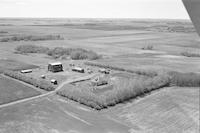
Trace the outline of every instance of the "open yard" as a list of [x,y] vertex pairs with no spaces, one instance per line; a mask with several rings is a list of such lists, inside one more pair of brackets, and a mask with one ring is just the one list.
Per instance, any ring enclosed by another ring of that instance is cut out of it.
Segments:
[[41,94],[41,93],[33,88],[32,88],[17,81],[13,79],[5,77],[1,75],[0,76],[0,104],[3,104],[26,98],[36,96]]

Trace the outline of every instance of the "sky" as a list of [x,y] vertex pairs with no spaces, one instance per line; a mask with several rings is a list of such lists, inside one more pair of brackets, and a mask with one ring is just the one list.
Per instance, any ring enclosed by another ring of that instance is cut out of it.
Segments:
[[0,0],[0,17],[17,17],[40,18],[140,18],[161,19],[161,18],[168,19],[190,19],[183,5],[181,0]]

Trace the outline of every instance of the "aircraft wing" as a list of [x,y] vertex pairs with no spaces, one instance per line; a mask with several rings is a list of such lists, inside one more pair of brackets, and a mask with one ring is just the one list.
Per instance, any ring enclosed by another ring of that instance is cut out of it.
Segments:
[[186,8],[193,23],[199,35],[200,35],[200,0],[183,0],[183,2]]

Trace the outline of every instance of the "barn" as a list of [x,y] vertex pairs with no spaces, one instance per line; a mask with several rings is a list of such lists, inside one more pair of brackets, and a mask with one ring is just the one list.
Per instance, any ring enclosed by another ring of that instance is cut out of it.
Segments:
[[55,62],[53,63],[49,63],[48,66],[48,71],[55,72],[59,72],[63,71],[63,67],[61,62]]

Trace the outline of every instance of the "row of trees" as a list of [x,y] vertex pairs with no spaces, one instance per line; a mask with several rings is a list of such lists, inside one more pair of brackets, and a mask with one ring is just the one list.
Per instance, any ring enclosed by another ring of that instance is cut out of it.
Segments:
[[43,53],[48,55],[54,58],[62,58],[69,57],[74,60],[85,60],[83,59],[95,60],[100,58],[102,57],[93,51],[80,48],[68,48],[58,47],[51,49],[47,48],[47,47],[32,45],[19,45],[21,46],[17,46],[15,50],[16,50],[16,53],[24,54],[31,53]]

